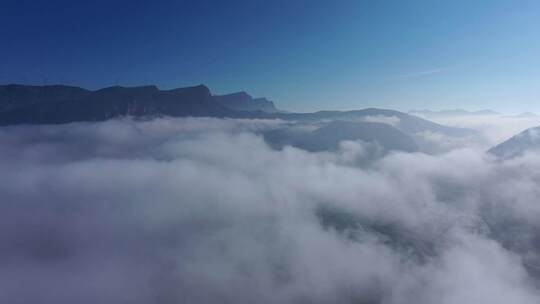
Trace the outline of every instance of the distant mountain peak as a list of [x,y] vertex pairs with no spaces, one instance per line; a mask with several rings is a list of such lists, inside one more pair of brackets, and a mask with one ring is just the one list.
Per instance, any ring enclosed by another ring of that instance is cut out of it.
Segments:
[[416,152],[418,148],[413,138],[403,132],[392,126],[387,124],[374,122],[357,122],[336,120],[324,123],[314,130],[291,131],[290,129],[282,129],[272,130],[264,134],[265,139],[273,148],[281,148],[288,145],[314,152],[321,151],[331,151],[339,149],[339,144],[344,141],[361,141],[365,143],[373,144],[377,145],[381,148],[380,152],[399,151]]
[[513,118],[535,118],[539,117],[539,115],[535,113],[531,112],[524,112],[514,115],[509,115],[504,117]]
[[209,98],[211,97],[211,92],[209,88],[205,85],[201,84],[200,85],[196,85],[194,86],[177,88],[159,92],[167,92],[175,94],[183,94],[187,93],[194,94],[199,94],[203,96],[205,96]]
[[413,110],[409,111],[409,114],[417,115],[421,116],[430,117],[434,117],[457,116],[472,116],[493,115],[500,115],[500,113],[489,109],[485,109],[476,111],[470,111],[462,109],[453,109],[439,110],[433,111],[435,110],[422,109],[424,110]]
[[240,92],[235,92],[227,94],[221,95],[222,96],[229,96],[239,97],[252,98],[252,96],[246,92],[244,91],[238,91]]
[[244,91],[237,92],[223,95],[215,95],[214,98],[215,100],[224,106],[237,111],[250,111],[248,112],[259,111],[269,113],[275,113],[280,111],[275,107],[273,102],[265,98],[253,98],[251,95]]
[[498,145],[488,150],[488,152],[499,157],[504,158],[511,158],[522,155],[527,152],[536,150],[540,150],[540,127],[536,127],[530,128],[518,134]]

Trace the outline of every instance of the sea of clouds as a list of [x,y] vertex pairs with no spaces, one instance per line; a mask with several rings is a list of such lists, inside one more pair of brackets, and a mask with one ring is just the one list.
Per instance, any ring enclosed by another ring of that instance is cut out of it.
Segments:
[[484,140],[481,142],[468,142],[466,146],[475,145],[478,147],[487,148],[496,145],[529,128],[540,126],[540,116],[533,115],[529,116],[509,115],[499,114],[501,115],[463,115],[434,117],[430,117],[429,120],[445,125],[449,126],[473,129],[479,131],[483,136]]
[[534,154],[503,161],[486,154],[483,149],[462,148],[435,155],[419,153],[392,153],[366,163],[370,144],[352,141],[342,142],[338,151],[313,153],[290,147],[271,149],[260,133],[285,126],[285,122],[268,120],[177,119],[168,118],[140,121],[127,118],[98,123],[79,123],[51,126],[17,126],[0,128],[0,303],[329,303],[443,303],[540,303],[540,155]]

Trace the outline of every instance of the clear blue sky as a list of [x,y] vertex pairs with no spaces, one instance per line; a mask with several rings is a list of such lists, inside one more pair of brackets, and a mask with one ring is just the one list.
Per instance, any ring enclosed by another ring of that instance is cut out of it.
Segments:
[[305,111],[321,109],[354,109],[372,106],[405,110],[413,108],[463,108],[472,110],[484,108],[516,112],[529,110],[540,112],[540,1],[535,0],[371,1],[280,1],[232,1],[156,1],[0,0],[0,83],[65,83],[91,88],[98,88],[116,84],[125,85],[158,84],[162,89],[204,83],[216,94],[244,90],[256,96],[265,96],[276,101],[281,108]]

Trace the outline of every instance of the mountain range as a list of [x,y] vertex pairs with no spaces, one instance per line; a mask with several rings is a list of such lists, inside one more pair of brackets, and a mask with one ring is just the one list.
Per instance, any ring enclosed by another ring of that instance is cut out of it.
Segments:
[[467,129],[444,126],[419,117],[397,111],[373,108],[350,111],[321,111],[310,113],[293,113],[281,111],[270,101],[265,98],[254,98],[244,91],[225,95],[213,95],[207,87],[203,85],[167,90],[161,90],[155,86],[124,87],[115,86],[92,91],[77,87],[60,85],[44,86],[13,85],[0,85],[0,126],[27,124],[57,124],[86,121],[103,121],[124,116],[141,117],[206,117],[260,119],[279,119],[285,121],[290,125],[308,125],[315,130],[298,132],[293,129],[279,130],[262,135],[274,146],[292,145],[312,151],[336,149],[340,140],[359,140],[376,143],[386,150],[419,151],[429,152],[422,136],[427,133],[434,133],[452,137],[477,136],[477,132]]
[[487,109],[476,111],[469,111],[462,109],[455,109],[435,111],[426,109],[424,110],[413,110],[409,111],[409,114],[416,115],[421,117],[432,118],[444,117],[467,116],[482,116],[501,115],[497,112],[492,110]]
[[500,144],[490,149],[488,152],[496,156],[504,159],[511,158],[522,155],[527,152],[540,150],[540,126],[538,127],[530,128],[514,136]]

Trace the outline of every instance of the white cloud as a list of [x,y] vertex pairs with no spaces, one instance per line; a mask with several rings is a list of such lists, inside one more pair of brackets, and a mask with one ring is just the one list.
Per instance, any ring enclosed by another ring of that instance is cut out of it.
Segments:
[[486,142],[482,145],[485,148],[498,144],[521,132],[526,129],[533,127],[540,126],[540,117],[528,117],[493,115],[476,115],[472,116],[457,116],[449,117],[431,118],[431,120],[444,125],[474,129],[480,131],[486,139]]
[[361,121],[370,122],[372,122],[385,123],[390,125],[395,126],[399,125],[400,121],[399,117],[394,116],[374,115],[375,116],[370,116],[362,117]]
[[142,122],[127,119],[100,123],[83,123],[54,126],[11,127],[0,129],[0,270],[0,303],[47,303],[339,303],[538,303],[537,277],[526,266],[540,262],[537,243],[540,221],[539,188],[540,156],[533,154],[507,161],[496,161],[476,150],[461,149],[436,156],[417,153],[393,153],[370,163],[360,161],[377,148],[360,142],[343,142],[337,152],[312,153],[289,147],[279,151],[270,149],[256,132],[275,128],[283,122],[206,119],[160,119]]
[[437,68],[426,70],[415,72],[404,74],[398,75],[394,78],[416,78],[421,77],[428,76],[445,72],[452,70],[452,68],[448,67],[440,67],[442,68]]

